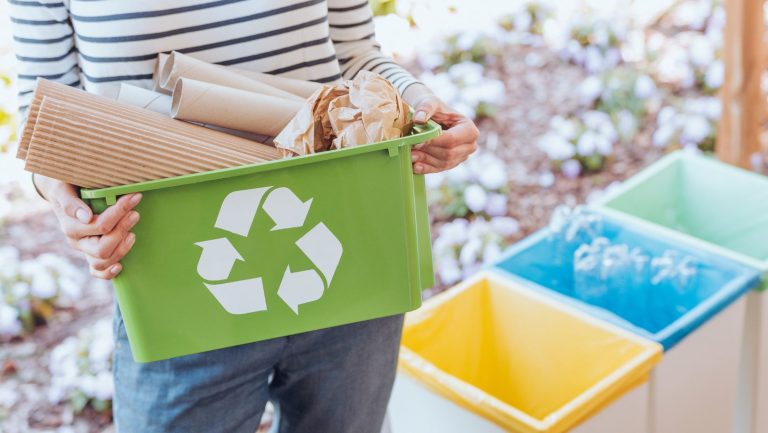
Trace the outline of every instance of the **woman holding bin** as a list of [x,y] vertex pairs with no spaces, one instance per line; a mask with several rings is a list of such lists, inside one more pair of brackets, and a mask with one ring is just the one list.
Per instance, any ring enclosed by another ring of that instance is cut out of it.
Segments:
[[[446,129],[442,136],[413,149],[413,170],[419,174],[433,173],[457,166],[475,150],[478,132],[473,122],[446,106],[427,88],[380,51],[375,41],[371,10],[366,0],[216,0],[163,0],[151,2],[64,0],[9,0],[18,66],[21,111],[26,111],[38,77],[114,98],[121,83],[150,88],[158,54],[175,50],[200,60],[232,67],[324,83],[353,78],[361,70],[376,72],[391,82],[415,110],[414,121],[421,124],[432,118]],[[253,433],[257,428],[267,400],[275,401],[280,407],[279,431],[285,433],[376,433],[380,431],[395,374],[402,319],[400,315],[145,364],[133,362],[120,313],[116,307],[114,370],[115,384],[114,413],[117,432],[236,432]],[[43,197],[49,201],[71,246],[85,254],[94,277],[110,279],[121,271],[120,261],[137,241],[131,231],[141,218],[134,208],[141,200],[141,194],[126,195],[98,216],[79,198],[76,186],[38,175],[33,181]]]

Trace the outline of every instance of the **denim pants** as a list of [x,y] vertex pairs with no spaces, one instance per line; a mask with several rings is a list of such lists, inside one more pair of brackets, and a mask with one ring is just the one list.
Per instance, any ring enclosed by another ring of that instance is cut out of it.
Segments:
[[398,315],[165,360],[141,364],[133,361],[119,308],[116,308],[114,324],[116,342],[113,364],[115,381],[114,414],[117,433],[254,433],[257,429],[267,401],[271,400],[280,407],[279,433],[380,433],[394,379],[402,326],[403,316]]

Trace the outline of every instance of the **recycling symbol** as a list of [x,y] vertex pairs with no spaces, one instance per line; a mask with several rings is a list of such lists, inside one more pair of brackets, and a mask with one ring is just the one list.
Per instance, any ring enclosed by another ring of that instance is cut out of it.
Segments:
[[[275,223],[271,231],[302,228],[310,209],[313,199],[302,202],[289,188],[268,186],[259,188],[235,191],[228,194],[222,202],[214,227],[218,228],[243,237],[248,237],[253,220],[260,206]],[[313,265],[309,270],[293,270],[287,264],[277,292],[278,296],[298,315],[300,305],[319,300],[330,284],[339,263],[343,250],[340,242],[324,223],[320,222],[303,234],[295,243]],[[202,250],[197,266],[199,276],[208,281],[203,284],[229,314],[247,314],[267,310],[265,295],[262,278],[258,276],[253,278],[235,281],[226,281],[236,261],[244,259],[226,236],[196,243]]]

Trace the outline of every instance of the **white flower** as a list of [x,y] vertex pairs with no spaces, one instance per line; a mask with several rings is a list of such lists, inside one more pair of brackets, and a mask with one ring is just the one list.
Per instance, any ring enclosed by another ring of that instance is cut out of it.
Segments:
[[692,64],[700,68],[705,67],[712,63],[715,57],[713,48],[710,43],[708,38],[703,36],[699,36],[692,39],[689,49],[689,56]]
[[655,83],[652,78],[647,75],[643,74],[638,76],[635,82],[634,91],[635,96],[640,99],[647,99],[653,97],[656,93],[657,89]]
[[554,185],[556,179],[554,174],[550,171],[546,171],[541,173],[538,178],[538,184],[543,188],[548,188]]
[[578,133],[578,125],[576,121],[572,119],[566,119],[561,116],[554,116],[550,121],[549,125],[552,130],[566,140],[571,140],[575,138]]
[[683,124],[683,129],[681,133],[681,140],[688,143],[698,144],[704,141],[712,132],[712,128],[709,122],[705,117],[698,115],[687,116]]
[[30,291],[30,287],[29,284],[23,281],[20,281],[13,284],[11,288],[11,293],[17,298],[23,298],[29,295]]
[[618,114],[617,124],[617,128],[621,137],[626,140],[632,137],[638,128],[638,121],[632,113],[627,110],[621,110]]
[[518,221],[514,218],[510,217],[493,217],[490,221],[493,230],[502,236],[506,237],[517,234],[520,230],[520,226]]
[[590,156],[594,154],[597,149],[596,141],[601,137],[596,133],[588,130],[583,133],[579,138],[576,146],[577,148],[577,153],[582,156]]
[[568,159],[574,156],[576,151],[574,145],[556,133],[549,132],[540,137],[539,142],[539,148],[546,153],[549,159],[557,161]]
[[503,194],[492,194],[489,195],[485,209],[485,213],[490,216],[501,216],[506,215],[508,206],[507,196]]
[[704,81],[706,86],[711,89],[719,89],[722,85],[724,81],[724,65],[722,61],[718,60],[711,63],[707,69],[705,75]]
[[578,160],[568,159],[561,164],[561,170],[563,174],[566,178],[573,179],[577,178],[581,173],[582,167]]
[[581,104],[585,106],[592,105],[600,96],[603,91],[603,85],[601,80],[598,76],[592,75],[582,81],[578,88],[579,99]]
[[481,186],[476,184],[472,184],[465,189],[464,194],[464,200],[469,210],[475,213],[480,212],[485,209],[488,199],[488,195],[485,190]]
[[482,264],[489,264],[494,262],[498,260],[502,253],[501,247],[498,244],[493,243],[486,245],[482,252]]
[[676,129],[673,125],[669,124],[663,124],[655,130],[652,136],[652,141],[655,146],[661,148],[668,146],[676,133]]
[[476,62],[466,61],[454,65],[449,68],[448,73],[453,80],[461,80],[466,85],[474,86],[484,82],[484,67]]
[[478,155],[477,161],[480,165],[479,169],[478,178],[480,184],[487,189],[492,190],[497,190],[503,188],[507,185],[508,179],[505,163],[500,159],[491,153],[487,153]]
[[33,276],[30,293],[35,297],[41,299],[49,299],[55,296],[57,292],[57,286],[55,278],[49,273],[45,271],[41,271]]
[[0,303],[0,336],[4,336],[6,337],[20,335],[22,328],[18,312],[15,308],[1,302]]

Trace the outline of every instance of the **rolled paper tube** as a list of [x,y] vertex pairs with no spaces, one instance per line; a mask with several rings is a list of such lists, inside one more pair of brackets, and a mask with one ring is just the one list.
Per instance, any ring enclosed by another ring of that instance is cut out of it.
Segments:
[[122,83],[118,94],[117,101],[163,114],[170,117],[172,100],[170,95],[163,94],[147,89]]
[[204,82],[267,95],[289,99],[300,100],[303,99],[291,93],[276,88],[251,78],[242,75],[228,68],[211,64],[173,51],[167,60],[160,74],[160,86],[167,90],[173,91],[179,78],[186,78]]
[[231,68],[235,71],[240,74],[259,81],[274,87],[288,92],[301,97],[305,99],[309,97],[322,86],[322,84],[310,81],[296,79],[258,72],[245,70],[236,68]]
[[[170,117],[171,111],[172,100],[171,96],[159,93],[146,89],[122,83],[117,99],[119,102],[143,108],[166,115]],[[224,128],[212,125],[200,124],[202,126],[228,134],[245,138],[260,143],[268,141],[270,137],[231,129]]]
[[24,154],[24,160],[37,120],[37,116],[44,98],[46,97],[58,99],[81,107],[108,112],[126,121],[135,122],[148,128],[158,128],[173,134],[179,139],[186,140],[191,144],[207,148],[212,152],[234,152],[247,155],[256,161],[277,159],[281,158],[281,152],[272,147],[243,138],[237,137],[185,122],[174,120],[164,115],[115,101],[74,88],[46,80],[40,78],[29,109],[28,117],[20,138],[19,152]]
[[301,101],[266,95],[232,88],[186,78],[178,79],[174,89],[171,114],[173,118],[212,125],[274,137],[287,125],[303,105]]
[[170,94],[170,91],[163,89],[160,85],[160,79],[161,73],[169,57],[169,54],[163,53],[159,53],[153,74],[153,91],[164,94]]
[[84,187],[98,188],[169,177],[264,161],[232,150],[211,148],[203,141],[180,136],[160,125],[149,125],[109,110],[85,108],[80,105],[45,97],[38,112],[38,119],[30,143],[25,169]]

